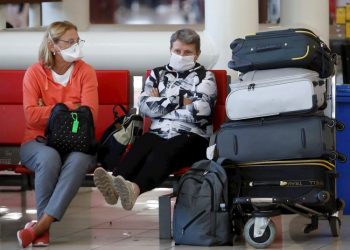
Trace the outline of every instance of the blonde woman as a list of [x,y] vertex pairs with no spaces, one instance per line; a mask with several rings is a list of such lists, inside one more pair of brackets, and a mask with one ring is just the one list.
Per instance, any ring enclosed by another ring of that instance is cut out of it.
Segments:
[[21,162],[35,173],[35,192],[37,211],[37,221],[28,222],[25,227],[17,232],[17,236],[20,246],[24,248],[31,244],[35,246],[49,246],[49,231],[52,223],[61,220],[67,208],[81,185],[87,171],[95,166],[96,162],[95,156],[79,152],[72,152],[61,156],[58,151],[42,142],[36,140],[37,136],[43,136],[52,109],[56,103],[65,103],[71,110],[83,105],[88,106],[92,112],[95,122],[98,114],[98,85],[95,71],[92,67],[81,60],[84,41],[80,39],[75,25],[67,21],[53,23],[46,29],[39,51],[39,61],[28,68],[23,80],[23,105],[25,117],[25,133],[20,153]]

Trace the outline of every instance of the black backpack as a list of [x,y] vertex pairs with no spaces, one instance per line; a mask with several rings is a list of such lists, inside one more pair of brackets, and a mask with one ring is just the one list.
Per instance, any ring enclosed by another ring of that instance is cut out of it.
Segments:
[[228,186],[226,173],[223,167],[214,161],[206,160],[201,160],[193,165],[180,179],[176,202],[174,207],[173,224],[173,237],[176,244],[195,245],[202,246],[225,245],[232,245],[233,241],[233,232],[228,199]]
[[[117,167],[123,156],[128,146],[134,143],[137,138],[142,135],[143,131],[143,120],[142,116],[132,113],[128,113],[126,109],[121,105],[115,105],[113,108],[114,121],[104,132],[98,144],[97,157],[98,163],[102,165],[102,167],[108,171],[113,171],[113,169]],[[118,106],[124,111],[124,115],[120,116],[116,110]]]

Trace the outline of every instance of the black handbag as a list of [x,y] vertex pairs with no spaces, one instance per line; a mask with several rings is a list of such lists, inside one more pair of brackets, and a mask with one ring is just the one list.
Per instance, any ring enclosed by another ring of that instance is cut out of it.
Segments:
[[45,133],[47,141],[46,145],[53,147],[62,154],[73,152],[81,152],[95,155],[97,143],[96,142],[95,131],[92,113],[89,107],[85,106],[82,106],[74,110],[69,110],[67,106],[63,103],[59,103],[52,109]]
[[[111,171],[118,166],[126,151],[129,145],[133,144],[137,138],[141,136],[143,132],[143,119],[140,115],[129,112],[121,105],[115,105],[112,111],[114,116],[114,120],[112,124],[106,128],[98,143],[97,158],[98,163],[101,164],[104,169]],[[117,111],[117,106],[123,111],[124,115],[119,115]]]

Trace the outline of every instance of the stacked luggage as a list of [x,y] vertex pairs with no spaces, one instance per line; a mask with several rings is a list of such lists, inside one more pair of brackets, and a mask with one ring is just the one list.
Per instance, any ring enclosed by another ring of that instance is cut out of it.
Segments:
[[311,222],[304,230],[305,234],[318,228],[318,219],[329,220],[332,236],[339,236],[340,216],[345,203],[336,198],[335,181],[337,174],[335,168],[336,159],[345,161],[345,157],[336,151],[335,135],[337,130],[343,129],[343,125],[335,119],[335,88],[332,78],[334,71],[335,57],[328,48],[312,31],[305,29],[289,29],[280,31],[262,32],[231,42],[232,59],[229,63],[229,68],[241,72],[239,79],[230,84],[230,92],[226,100],[226,111],[229,121],[222,125],[217,134],[216,143],[218,157],[230,160],[234,163],[225,166],[229,177],[235,227],[237,231],[242,231],[247,242],[257,248],[264,248],[273,243],[276,231],[271,217],[279,214],[296,213],[310,218]]

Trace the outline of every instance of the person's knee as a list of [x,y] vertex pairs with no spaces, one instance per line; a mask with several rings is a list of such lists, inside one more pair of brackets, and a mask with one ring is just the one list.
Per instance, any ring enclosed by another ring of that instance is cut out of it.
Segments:
[[67,158],[65,162],[64,161],[64,166],[65,168],[69,167],[70,168],[75,169],[75,171],[80,170],[85,173],[87,171],[96,167],[96,159],[94,156],[79,152],[72,152]]
[[37,153],[37,167],[42,168],[48,169],[49,168],[53,170],[55,169],[59,170],[59,169],[62,164],[61,158],[59,154],[56,150],[48,148],[49,149],[42,150]]

